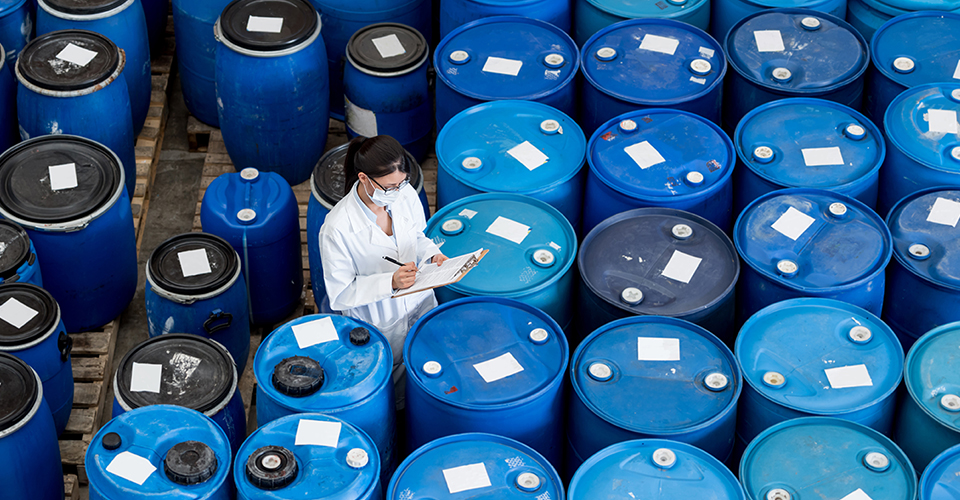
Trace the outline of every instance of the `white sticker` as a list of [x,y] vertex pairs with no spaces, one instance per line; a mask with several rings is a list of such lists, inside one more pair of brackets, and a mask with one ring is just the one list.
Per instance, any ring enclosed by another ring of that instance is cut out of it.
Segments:
[[861,489],[859,487],[858,489],[842,498],[841,500],[872,500],[872,498]]
[[78,187],[78,182],[75,163],[64,164],[48,167],[48,172],[51,190],[56,191]]
[[699,47],[699,53],[702,57],[707,58],[711,58],[713,57],[715,53],[714,49],[703,47]]
[[703,85],[705,85],[706,81],[706,79],[705,78],[701,78],[690,76],[689,81]]
[[668,278],[685,283],[689,283],[700,264],[703,259],[692,256],[679,251],[675,250],[669,261],[662,271],[661,275]]
[[801,149],[804,160],[806,166],[844,165],[844,161],[839,147],[826,147],[822,148],[805,148]]
[[483,463],[478,463],[444,470],[442,471],[450,494],[492,486],[485,467]]
[[162,365],[154,364],[139,363],[133,362],[130,384],[130,391],[135,392],[143,392],[160,393],[162,370]]
[[294,325],[292,329],[300,349],[304,349],[311,346],[332,341],[339,340],[339,336],[336,328],[333,323],[332,317],[328,316],[320,319]]
[[771,227],[778,232],[795,241],[801,235],[814,223],[815,219],[799,211],[790,206],[787,211],[782,215],[778,219]]
[[930,211],[926,220],[929,222],[955,227],[960,219],[960,203],[950,200],[938,197]]
[[643,141],[624,148],[624,150],[637,164],[641,169],[645,169],[657,164],[665,162],[665,160],[659,152],[647,141]]
[[532,171],[546,163],[549,158],[541,151],[528,141],[523,142],[507,151],[508,154],[520,162],[523,166]]
[[486,232],[506,239],[518,244],[522,242],[530,231],[530,227],[526,225],[501,216],[498,217],[486,230]]
[[643,361],[680,361],[680,355],[679,338],[658,338],[638,337],[638,360]]
[[183,277],[187,277],[210,273],[211,269],[206,250],[201,248],[178,253],[178,257]]
[[674,55],[675,52],[679,44],[679,40],[650,34],[646,34],[643,39],[639,48],[645,50],[653,51],[670,55]]
[[128,451],[124,451],[116,456],[107,467],[106,471],[112,474],[130,481],[138,485],[142,485],[157,468],[147,459]]
[[474,367],[486,383],[494,382],[525,370],[510,352],[496,358],[473,365]]
[[373,111],[362,108],[356,105],[344,96],[345,112],[345,121],[347,126],[359,135],[365,137],[374,137],[378,135],[378,129],[376,119],[376,115]]
[[342,427],[342,422],[322,421],[317,421],[303,419],[299,421],[295,441],[295,446],[310,445],[323,446],[337,448]]
[[953,75],[953,79],[960,79],[960,60],[958,60],[957,66]]
[[248,17],[247,30],[249,32],[278,33],[281,32],[284,19],[281,17],[260,17],[252,15]]
[[0,319],[8,323],[18,329],[22,327],[40,313],[12,297],[0,306]]
[[78,46],[72,43],[68,43],[55,57],[58,59],[72,63],[82,67],[84,67],[92,61],[99,53]]
[[372,41],[382,58],[389,58],[406,53],[406,51],[396,34],[391,34],[383,37],[372,39]]
[[831,387],[835,389],[857,387],[872,386],[873,383],[866,366],[863,364],[826,369],[824,370]]
[[522,61],[495,57],[488,57],[482,70],[484,72],[501,74],[513,76],[517,76],[521,68],[523,63]]
[[958,134],[957,112],[954,110],[929,109],[927,113],[929,132],[939,133]]
[[763,30],[759,31],[754,31],[754,35],[757,46],[759,52],[780,52],[785,50],[785,48],[780,31],[778,30]]
[[561,251],[561,247],[560,245],[552,241],[548,243],[548,245],[557,251]]
[[168,385],[181,390],[202,361],[202,359],[178,352],[173,355],[170,360],[169,365],[172,372],[169,380]]
[[477,213],[476,211],[468,209],[464,208],[466,209],[461,210],[458,215],[470,219],[472,219]]

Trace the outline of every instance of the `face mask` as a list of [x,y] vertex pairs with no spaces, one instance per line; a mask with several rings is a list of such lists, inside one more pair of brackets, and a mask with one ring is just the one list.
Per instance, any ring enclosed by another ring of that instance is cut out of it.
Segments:
[[388,193],[380,189],[374,188],[374,192],[370,197],[374,204],[381,207],[385,207],[394,203],[398,200],[400,194],[399,190]]

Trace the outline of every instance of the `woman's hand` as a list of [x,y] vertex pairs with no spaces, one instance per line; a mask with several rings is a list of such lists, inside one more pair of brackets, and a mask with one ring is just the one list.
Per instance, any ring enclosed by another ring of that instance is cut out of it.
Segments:
[[401,267],[393,274],[392,281],[392,287],[395,289],[405,289],[411,287],[414,283],[416,279],[417,268],[414,262],[408,262]]
[[448,260],[448,257],[441,253],[440,254],[434,255],[432,258],[432,263],[439,265],[437,266],[442,266],[442,263],[447,260]]

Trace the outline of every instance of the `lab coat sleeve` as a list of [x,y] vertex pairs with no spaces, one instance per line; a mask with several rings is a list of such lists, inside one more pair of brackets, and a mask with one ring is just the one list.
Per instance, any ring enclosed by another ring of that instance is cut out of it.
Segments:
[[421,262],[441,253],[440,249],[430,238],[426,237],[422,231],[419,231],[417,237],[417,261]]
[[417,263],[421,262],[434,256],[441,253],[440,248],[429,238],[425,236],[424,232],[426,228],[426,221],[421,202],[416,192],[409,184],[405,189],[408,190],[407,194],[410,200],[409,205],[409,209],[413,215],[417,232],[416,246],[417,248]]
[[348,246],[344,240],[343,235],[335,231],[330,233],[321,231],[320,238],[320,246],[324,280],[331,309],[339,311],[344,311],[357,307],[374,303],[390,298],[393,292],[392,287],[392,273],[382,273],[364,276],[356,274],[356,267],[354,263],[354,256],[350,254]]

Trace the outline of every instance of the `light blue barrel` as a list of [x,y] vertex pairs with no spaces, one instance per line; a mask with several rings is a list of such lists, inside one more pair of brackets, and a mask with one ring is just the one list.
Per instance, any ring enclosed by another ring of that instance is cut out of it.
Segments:
[[[910,13],[920,11],[934,11],[944,13],[960,13],[960,3],[956,0],[863,0],[848,0],[846,20],[870,41],[875,33],[886,23],[892,19]],[[941,41],[946,37],[950,37],[949,33],[943,32],[929,38],[933,45]]]
[[955,446],[946,450],[935,458],[924,471],[920,481],[918,499],[923,500],[957,500],[960,496],[960,458],[960,446]]
[[233,486],[230,481],[231,461],[231,445],[223,431],[209,418],[194,410],[168,405],[157,405],[138,409],[116,416],[102,427],[93,438],[87,449],[84,462],[87,473],[91,500],[132,500],[156,498],[173,498],[187,500],[229,500],[233,498]]
[[807,9],[829,14],[843,20],[847,13],[848,0],[713,0],[711,5],[710,34],[719,40],[724,40],[728,32],[737,22],[751,14],[769,9],[786,7]]
[[34,15],[31,10],[33,0],[3,0],[0,4],[0,44],[4,49],[3,54],[11,66],[15,63],[19,53],[32,37],[34,25]]
[[36,250],[26,231],[20,225],[5,219],[0,219],[0,245],[5,249],[0,255],[0,283],[29,283],[43,287],[40,265],[36,257]]
[[213,33],[213,27],[217,19],[230,0],[196,2],[189,0],[172,0],[173,21],[176,44],[176,57],[184,101],[190,114],[199,120],[212,126],[219,126],[216,98],[215,77],[215,55],[217,43]]
[[454,116],[438,134],[436,144],[438,167],[437,190],[437,209],[471,195],[492,192],[523,194],[548,203],[562,213],[575,229],[579,229],[582,209],[586,139],[577,122],[562,112],[542,103],[527,101],[495,101],[476,105]]
[[19,141],[19,135],[16,114],[16,83],[11,68],[14,63],[8,61],[2,46],[0,44],[0,149],[5,150],[14,144]]
[[441,0],[439,8],[439,19],[434,21],[439,24],[439,34],[441,38],[445,37],[457,27],[475,20],[496,16],[522,16],[545,21],[559,28],[565,32],[570,33],[573,0]]
[[667,19],[685,23],[704,31],[710,26],[711,0],[665,0],[657,3],[641,2],[634,0],[576,0],[575,9],[573,38],[579,46],[586,46],[589,39],[608,26],[630,19]]
[[490,251],[470,272],[456,283],[435,289],[437,300],[442,303],[469,296],[484,296],[514,299],[537,308],[548,314],[566,331],[572,326],[575,279],[573,267],[577,251],[577,239],[571,225],[559,211],[543,202],[523,195],[488,193],[463,198],[439,211],[428,223],[425,234],[440,246],[446,256],[454,257],[484,249]]
[[596,130],[588,143],[587,158],[590,167],[585,191],[582,234],[586,234],[608,217],[634,208],[657,207],[684,210],[703,217],[727,233],[732,225],[733,186],[731,181],[736,159],[733,143],[725,132],[705,118],[685,111],[666,109],[646,109],[625,113],[605,123]]
[[575,112],[575,80],[580,64],[578,47],[566,33],[545,21],[519,16],[496,16],[470,22],[452,31],[439,42],[434,53],[433,64],[436,71],[436,126],[439,131],[456,114],[470,107],[487,101],[504,100],[525,100],[541,102],[551,106],[570,116]]
[[886,153],[885,141],[880,130],[860,113],[849,107],[822,99],[790,98],[763,104],[747,114],[738,124],[733,138],[738,157],[738,166],[735,174],[734,211],[737,215],[749,204],[766,193],[785,188],[816,188],[837,192],[859,200],[872,209],[876,206],[879,172]]

